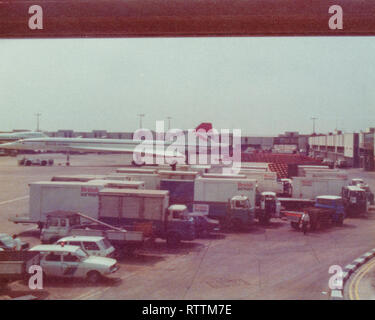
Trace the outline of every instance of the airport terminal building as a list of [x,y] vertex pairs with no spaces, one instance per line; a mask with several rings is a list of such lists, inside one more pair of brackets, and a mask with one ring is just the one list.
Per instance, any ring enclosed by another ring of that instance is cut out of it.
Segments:
[[344,133],[338,131],[324,135],[317,135],[309,137],[310,155],[314,157],[319,157],[328,158],[334,160],[346,160],[349,166],[360,167],[366,170],[374,170],[374,153],[375,141],[374,137],[375,133],[375,128],[369,128],[365,131],[361,131],[360,133]]

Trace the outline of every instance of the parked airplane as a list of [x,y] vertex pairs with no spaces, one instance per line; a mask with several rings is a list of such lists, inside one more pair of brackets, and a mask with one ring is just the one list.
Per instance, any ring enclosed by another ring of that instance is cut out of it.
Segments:
[[42,132],[28,131],[20,131],[20,132],[0,133],[0,143],[3,143],[16,141],[21,139],[38,138],[48,137],[47,135]]
[[[175,151],[169,151],[165,149],[172,144],[172,142],[166,141],[153,141],[143,140],[121,139],[105,139],[79,138],[67,138],[45,137],[38,138],[33,138],[23,139],[13,142],[0,145],[0,148],[22,150],[43,150],[48,151],[63,152],[67,154],[66,164],[69,165],[69,152],[112,153],[134,153],[137,146],[141,144],[146,147],[139,153],[143,153],[154,156],[163,156],[167,158],[181,159],[186,160],[186,155]],[[211,123],[201,123],[195,130],[196,136],[199,139],[207,140],[206,136],[201,134],[198,130],[208,131],[213,128]],[[164,150],[159,150],[153,147],[164,143]],[[172,145],[177,147],[176,142]],[[186,143],[182,146],[186,147]]]

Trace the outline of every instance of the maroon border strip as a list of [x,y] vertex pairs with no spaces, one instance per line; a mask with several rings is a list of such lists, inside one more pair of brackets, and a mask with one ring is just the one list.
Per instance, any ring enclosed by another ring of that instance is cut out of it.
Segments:
[[[30,38],[103,37],[149,37],[220,36],[358,36],[375,35],[375,0],[238,0],[73,0],[0,0],[0,38]],[[328,22],[331,15],[327,11],[331,5],[340,5],[343,10],[343,30],[329,30]],[[32,5],[40,5],[43,10],[43,30],[29,30],[28,22],[31,15],[27,12]]]

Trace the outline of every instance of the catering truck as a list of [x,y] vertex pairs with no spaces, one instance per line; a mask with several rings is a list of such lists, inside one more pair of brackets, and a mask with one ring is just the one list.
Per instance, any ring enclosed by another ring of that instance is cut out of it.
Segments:
[[87,182],[54,182],[50,181],[34,182],[29,185],[30,189],[29,198],[29,215],[12,217],[10,220],[16,223],[33,223],[38,224],[41,229],[46,221],[46,214],[57,210],[72,211],[80,212],[94,218],[98,218],[98,192],[107,187],[117,187],[121,188],[125,187],[129,188],[128,184],[121,184],[121,181],[106,181],[108,180],[96,181],[91,180]]
[[160,187],[160,176],[156,173],[112,173],[114,174],[110,174],[104,179],[111,180],[132,181],[143,181],[145,186],[145,189],[154,190],[158,190]]
[[[195,180],[194,195],[194,211],[199,211],[204,212],[203,208],[206,208],[206,212],[210,218],[218,219],[222,225],[234,224],[241,223],[244,225],[249,225],[253,224],[255,211],[256,191],[256,180],[252,179],[239,179],[217,178],[206,178],[200,177]],[[236,199],[235,196],[241,196],[241,199]]]
[[132,225],[134,230],[142,231],[146,238],[157,238],[166,239],[169,246],[175,246],[179,244],[181,240],[188,241],[195,239],[194,223],[192,219],[187,219],[178,211],[176,206],[169,208],[169,192],[162,190],[142,190],[105,188],[99,192],[99,202],[98,219],[103,222],[119,227],[125,226],[127,228]]
[[333,195],[340,196],[342,188],[348,184],[347,175],[342,175],[344,176],[326,178],[322,177],[293,177],[292,180],[293,187],[292,198],[301,199],[314,199],[318,196],[323,195]]
[[193,205],[194,197],[194,180],[185,180],[165,179],[161,179],[160,182],[160,190],[165,190],[169,191],[170,199],[170,204],[183,204],[187,206],[190,211]]

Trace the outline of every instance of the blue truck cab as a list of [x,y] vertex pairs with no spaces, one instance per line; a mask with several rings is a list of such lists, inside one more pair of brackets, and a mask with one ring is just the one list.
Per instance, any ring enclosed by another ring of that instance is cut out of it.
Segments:
[[168,217],[166,220],[168,225],[159,230],[162,238],[166,238],[168,245],[173,246],[177,245],[181,240],[188,241],[193,241],[196,237],[195,226],[194,221],[187,213],[187,207],[184,205],[174,204],[169,207],[167,213]]
[[332,221],[338,225],[342,225],[346,216],[344,204],[342,199],[340,196],[325,195],[316,197],[315,205],[313,205],[317,208],[332,209],[334,209],[334,213],[332,217]]

